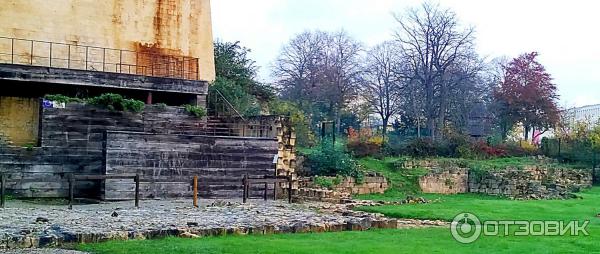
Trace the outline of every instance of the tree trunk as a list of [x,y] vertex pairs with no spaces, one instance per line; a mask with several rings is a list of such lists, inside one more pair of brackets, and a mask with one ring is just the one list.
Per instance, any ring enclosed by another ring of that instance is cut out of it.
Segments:
[[387,135],[387,127],[389,119],[389,116],[386,117],[382,117],[382,125],[383,123],[382,130],[382,136],[384,139],[384,141]]

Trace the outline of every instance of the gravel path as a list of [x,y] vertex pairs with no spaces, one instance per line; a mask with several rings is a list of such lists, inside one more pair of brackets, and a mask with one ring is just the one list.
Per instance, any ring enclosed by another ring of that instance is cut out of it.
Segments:
[[351,211],[344,205],[335,205],[319,203],[293,204],[277,201],[254,201],[241,205],[238,200],[201,200],[199,209],[191,207],[191,200],[178,200],[152,201],[142,201],[140,209],[133,207],[133,202],[117,202],[74,206],[73,210],[68,210],[66,206],[37,205],[20,201],[10,201],[6,208],[0,211],[0,248],[56,247],[77,242],[94,242],[108,240],[143,239],[174,235],[184,237],[196,237],[206,235],[239,234],[257,233],[316,232],[350,230],[363,230],[373,227],[388,228],[432,226],[442,226],[446,223],[435,221],[400,220],[386,218],[380,215]]

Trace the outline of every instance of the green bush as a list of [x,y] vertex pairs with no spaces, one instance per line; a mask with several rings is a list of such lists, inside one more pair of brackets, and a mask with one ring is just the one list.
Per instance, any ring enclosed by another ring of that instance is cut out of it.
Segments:
[[44,99],[61,103],[66,103],[75,102],[80,103],[84,102],[84,100],[79,98],[66,96],[61,94],[50,94],[44,96]]
[[319,176],[315,176],[313,179],[313,183],[318,186],[328,189],[332,189],[335,185],[333,181],[333,179],[327,177]]
[[143,111],[145,106],[144,102],[138,100],[132,99],[125,99],[122,95],[118,94],[109,93],[105,93],[105,94],[87,99],[87,103],[94,105],[103,107],[108,109],[112,111],[124,111],[139,112]]
[[166,110],[167,109],[167,105],[164,103],[157,103],[153,105],[158,109],[162,110]]
[[314,175],[337,176],[337,175],[354,177],[357,181],[361,181],[363,177],[363,174],[359,167],[358,163],[354,160],[350,154],[346,153],[342,147],[334,147],[330,142],[324,142],[321,146],[307,155],[307,161],[309,164]]
[[202,107],[188,104],[186,104],[182,106],[184,106],[186,111],[187,112],[199,118],[201,118],[207,115],[206,109]]

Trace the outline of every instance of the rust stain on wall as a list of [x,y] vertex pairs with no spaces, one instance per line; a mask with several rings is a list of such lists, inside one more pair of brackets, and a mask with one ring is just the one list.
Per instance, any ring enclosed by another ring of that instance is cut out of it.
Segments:
[[136,63],[137,67],[136,72],[141,75],[146,75],[168,77],[183,77],[189,79],[196,79],[197,71],[198,68],[196,59],[182,56],[182,50],[161,48],[156,44],[145,44],[137,42],[135,46],[137,57]]

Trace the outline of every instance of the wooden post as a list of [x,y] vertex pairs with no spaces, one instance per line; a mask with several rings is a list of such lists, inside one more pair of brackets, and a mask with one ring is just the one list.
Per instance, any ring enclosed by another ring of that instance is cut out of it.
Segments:
[[279,182],[277,181],[275,181],[274,186],[273,195],[274,199],[272,200],[276,200],[277,198],[277,187],[279,184]]
[[336,125],[334,120],[332,123],[332,141],[333,147],[335,147],[336,137]]
[[0,174],[0,208],[5,208],[5,178],[4,174]]
[[198,206],[198,202],[197,198],[198,194],[198,176],[194,176],[193,181],[193,206],[197,208]]
[[135,179],[135,207],[138,208],[139,208],[139,195],[140,179],[140,175],[138,174],[136,174]]
[[264,187],[263,200],[265,201],[267,200],[268,184],[267,182],[264,183]]
[[247,184],[248,178],[247,180],[247,175],[244,175],[243,180],[243,203],[246,203],[247,199],[247,188],[248,182]]
[[292,203],[292,176],[290,176],[292,175],[288,176],[288,202],[291,203]]
[[74,184],[75,178],[74,180],[73,174],[69,174],[68,176],[69,194],[69,209],[72,210],[73,208],[74,190]]
[[153,102],[152,92],[148,92],[146,102],[146,104],[152,104]]

